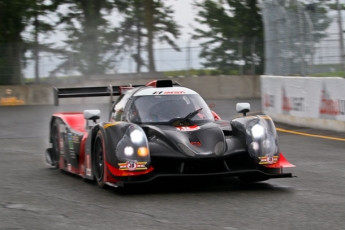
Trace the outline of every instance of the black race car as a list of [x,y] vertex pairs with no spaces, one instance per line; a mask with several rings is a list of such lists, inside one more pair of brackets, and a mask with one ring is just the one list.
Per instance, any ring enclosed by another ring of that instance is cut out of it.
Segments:
[[[116,187],[131,183],[140,183],[152,181],[157,178],[180,177],[188,178],[199,177],[205,178],[214,177],[237,176],[241,181],[248,182],[264,181],[273,178],[293,177],[291,173],[283,173],[283,167],[295,167],[288,162],[279,150],[275,126],[271,118],[267,115],[245,116],[250,110],[250,105],[246,103],[237,103],[236,108],[237,112],[243,113],[243,117],[236,118],[230,121],[223,120],[213,111],[209,107],[198,93],[169,80],[155,80],[146,85],[72,88],[54,88],[56,106],[59,102],[59,98],[110,96],[111,106],[108,122],[98,122],[100,115],[100,110],[86,110],[82,112],[53,114],[50,124],[50,142],[52,147],[47,149],[45,156],[48,163],[52,166],[73,173],[90,180],[96,180],[99,186],[107,185]],[[113,103],[113,96],[119,96],[117,100]]]

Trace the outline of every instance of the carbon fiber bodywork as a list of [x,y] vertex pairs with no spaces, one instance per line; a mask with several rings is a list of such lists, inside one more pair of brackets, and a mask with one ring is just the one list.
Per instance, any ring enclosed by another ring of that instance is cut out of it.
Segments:
[[[153,95],[159,100],[164,94],[183,94],[198,95],[193,91],[184,87],[154,89],[157,85],[152,84],[148,86],[142,86],[130,89],[120,96],[121,87],[108,87],[111,91],[111,95],[120,95],[119,99],[112,105],[109,118],[110,122],[89,125],[81,113],[61,113],[53,115],[51,123],[51,135],[50,139],[53,147],[47,151],[47,161],[59,168],[74,173],[91,180],[101,180],[99,184],[107,184],[116,186],[128,183],[136,183],[147,182],[159,178],[181,177],[179,178],[237,176],[248,181],[259,181],[273,178],[292,177],[292,173],[283,173],[282,167],[293,167],[279,151],[275,126],[271,118],[265,115],[239,117],[230,121],[221,120],[217,114],[206,111],[206,119],[189,119],[199,113],[200,108],[184,118],[175,118],[162,122],[131,122],[132,116],[130,109],[135,103],[134,96]],[[54,89],[58,97],[87,96],[87,90],[70,88],[65,90]],[[91,92],[97,96],[106,94],[106,87],[94,87]],[[199,100],[197,95],[189,99],[181,97],[190,101]],[[214,118],[209,119],[209,114],[213,114]],[[167,87],[166,81],[161,87]],[[153,101],[147,101],[148,105]]]

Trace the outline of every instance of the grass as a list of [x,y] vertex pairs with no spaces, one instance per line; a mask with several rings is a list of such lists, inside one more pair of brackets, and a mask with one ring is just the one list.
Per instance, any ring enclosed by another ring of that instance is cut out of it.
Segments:
[[165,71],[163,72],[165,76],[169,77],[169,76],[173,77],[190,75],[191,76],[209,76],[228,75],[238,75],[238,71],[236,70],[229,71],[229,73],[223,73],[222,71],[215,69],[192,69],[190,70],[183,70],[169,71]]
[[[163,72],[164,76],[169,77],[188,76],[186,75],[193,76],[209,76],[230,75],[238,75],[238,71],[237,70],[233,70],[228,73],[223,73],[220,71],[216,69],[192,69],[188,71],[186,70],[181,70],[165,71]],[[308,74],[308,76],[315,77],[344,77],[345,73],[342,71],[337,71],[335,72],[322,73],[312,74]],[[62,80],[67,79],[71,80],[75,79],[82,78],[82,76],[62,76],[58,77],[50,78],[48,77],[40,78],[40,82],[42,83],[49,82],[52,80]],[[33,84],[35,83],[35,79],[33,78],[26,78],[25,81],[26,84]]]
[[310,74],[307,76],[318,77],[344,77],[344,75],[345,75],[343,71],[338,71],[334,72],[323,73],[315,74]]

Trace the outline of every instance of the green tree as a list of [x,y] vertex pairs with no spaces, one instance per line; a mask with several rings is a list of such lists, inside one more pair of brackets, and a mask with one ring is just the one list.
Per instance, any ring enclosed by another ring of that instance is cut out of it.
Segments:
[[107,70],[113,69],[115,65],[115,57],[120,52],[117,44],[118,38],[118,34],[116,29],[112,28],[111,23],[104,17],[110,15],[114,7],[114,1],[110,0],[54,0],[54,5],[63,5],[68,6],[69,11],[66,13],[59,13],[59,20],[58,24],[63,26],[68,38],[64,41],[66,44],[63,61],[53,72],[55,73],[64,69],[64,71],[74,69],[81,73],[87,77],[97,74],[103,74],[107,72]]
[[[205,59],[204,66],[208,68],[215,68],[219,70],[224,74],[228,74],[238,67],[239,61],[243,61],[247,65],[255,61],[257,68],[257,73],[261,73],[263,69],[263,47],[259,45],[263,39],[263,28],[262,19],[257,0],[226,0],[222,1],[218,0],[206,0],[195,4],[198,9],[196,21],[203,25],[209,26],[209,30],[195,29],[194,39],[203,39],[207,41],[201,43],[202,50],[199,56]],[[256,41],[255,59],[254,61],[250,43],[255,37]]]
[[44,0],[32,0],[33,4],[31,8],[28,9],[28,13],[31,19],[28,26],[32,26],[34,28],[30,31],[31,37],[26,43],[27,50],[31,50],[34,62],[35,82],[39,84],[39,72],[40,64],[39,66],[40,61],[39,56],[40,52],[43,51],[53,53],[59,52],[51,46],[54,44],[41,43],[38,36],[42,35],[46,36],[50,34],[54,31],[54,25],[52,21],[49,17],[50,14],[56,10],[56,6],[48,3]]
[[136,65],[136,72],[139,73],[141,72],[141,66],[147,66],[142,56],[142,50],[144,46],[145,48],[144,41],[146,34],[144,28],[145,28],[144,23],[144,15],[145,15],[143,11],[144,7],[144,2],[141,0],[131,0],[123,2],[116,1],[118,9],[123,13],[124,19],[120,25],[120,32],[122,39],[125,52],[130,53],[131,57],[135,61]]
[[25,29],[28,24],[30,17],[30,15],[27,10],[33,6],[33,0],[0,0],[0,84],[22,84],[22,74],[21,70],[24,51],[24,44],[22,33]]
[[[124,14],[125,18],[121,25],[122,30],[122,34],[124,37],[125,46],[130,49],[135,46],[136,53],[131,56],[137,64],[137,72],[140,72],[141,66],[146,65],[150,72],[155,72],[156,70],[154,52],[154,46],[155,42],[167,43],[176,50],[180,50],[175,41],[180,35],[180,26],[174,21],[173,17],[174,11],[161,0],[130,0],[124,1],[118,0],[117,3],[121,3],[120,11]],[[146,47],[148,63],[145,63],[142,57],[142,47]]]

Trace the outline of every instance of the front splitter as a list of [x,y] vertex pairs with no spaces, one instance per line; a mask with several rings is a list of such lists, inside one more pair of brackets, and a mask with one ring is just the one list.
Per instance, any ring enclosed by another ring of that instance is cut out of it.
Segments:
[[291,178],[294,176],[290,173],[269,174],[259,170],[235,170],[237,171],[232,171],[213,173],[190,174],[158,174],[150,173],[146,175],[134,176],[114,177],[119,181],[115,183],[118,186],[123,186],[126,184],[135,184],[146,183],[154,181],[154,180],[167,178],[176,179],[180,178],[182,179],[205,178],[205,179],[227,177],[227,176],[234,177],[244,175],[260,176],[267,177],[267,179],[282,178]]

